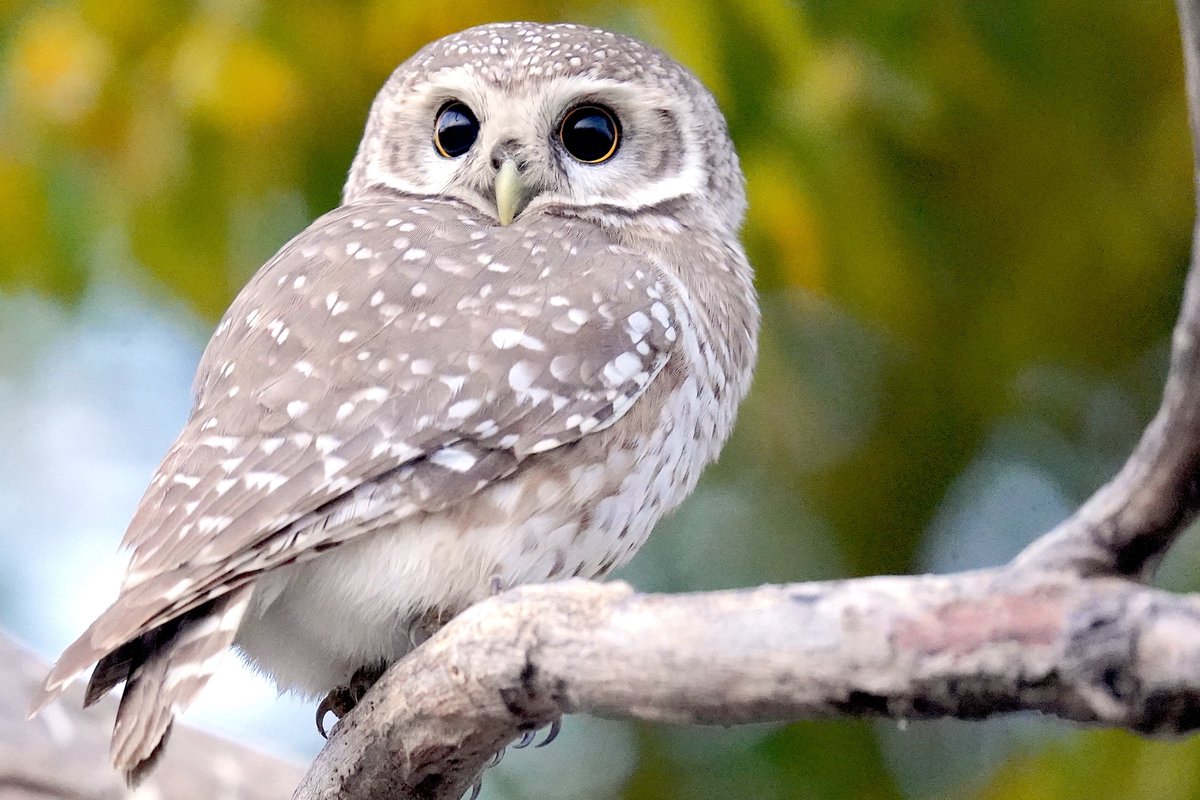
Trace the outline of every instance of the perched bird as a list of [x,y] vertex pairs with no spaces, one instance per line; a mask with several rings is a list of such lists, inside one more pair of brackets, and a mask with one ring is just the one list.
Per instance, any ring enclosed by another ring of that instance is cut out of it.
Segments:
[[530,582],[604,575],[635,553],[659,518],[683,500],[724,443],[752,375],[759,317],[751,270],[738,238],[746,201],[738,161],[714,98],[687,69],[643,43],[613,32],[570,25],[510,23],[473,28],[428,44],[394,72],[375,99],[339,205],[284,246],[241,291],[217,328],[199,364],[192,416],[157,470],[122,542],[132,555],[118,597],[52,667],[35,712],[94,663],[86,703],[125,682],[112,742],[112,762],[133,783],[154,764],[177,713],[192,701],[231,644],[282,689],[327,699],[322,708],[346,709],[360,688],[450,617],[499,589]]

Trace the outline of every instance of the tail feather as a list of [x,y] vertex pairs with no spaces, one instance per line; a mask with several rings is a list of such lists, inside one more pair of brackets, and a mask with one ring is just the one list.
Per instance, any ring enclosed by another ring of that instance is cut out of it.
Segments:
[[[94,668],[86,688],[83,702],[84,708],[90,707],[118,684],[128,679],[134,668],[145,660],[147,653],[154,649],[147,640],[151,634],[146,634],[124,644],[116,650],[100,659]],[[157,633],[161,628],[151,633]]]
[[[149,647],[144,641],[139,648],[145,656],[130,670],[117,714],[111,749],[112,765],[124,774],[128,783],[133,786],[152,769],[163,748],[175,715],[187,708],[210,677],[231,644],[250,599],[252,588],[248,584],[216,600],[200,614],[200,609],[178,620],[178,626],[164,626],[162,638]],[[138,655],[132,651],[123,655],[120,650],[113,652],[111,664],[100,661],[88,692],[98,697],[115,682],[113,678],[120,664]]]
[[[94,621],[80,637],[65,649],[48,673],[42,689],[33,699],[29,714],[30,719],[52,702],[93,664],[104,661],[101,684],[110,672],[116,678],[108,682],[109,687],[125,679],[138,661],[129,658],[139,656],[144,643],[162,640],[167,634],[176,630],[180,620],[206,613],[215,602],[201,593],[199,600],[190,607],[154,611],[161,606],[162,591],[152,579],[124,593]],[[127,668],[123,672],[120,664],[128,660]]]
[[113,766],[122,772],[129,786],[135,786],[152,768],[163,750],[173,722],[173,710],[162,690],[166,681],[170,659],[169,645],[167,650],[159,651],[133,670],[126,683],[116,716],[110,753]]
[[[116,718],[111,750],[112,762],[132,787],[151,770],[161,754],[176,714],[187,707],[206,683],[233,640],[249,602],[254,586],[246,583],[122,643],[101,642],[92,632],[105,615],[67,650],[52,669],[29,712],[30,718],[51,702],[92,663],[96,663],[84,697],[84,706],[92,705],[118,683],[126,682]],[[117,603],[106,614],[120,611]]]

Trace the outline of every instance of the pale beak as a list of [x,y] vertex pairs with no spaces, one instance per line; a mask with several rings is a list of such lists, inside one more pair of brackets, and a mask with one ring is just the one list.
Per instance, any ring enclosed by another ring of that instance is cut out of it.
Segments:
[[524,185],[515,161],[506,158],[502,163],[496,175],[494,187],[497,215],[501,225],[508,226],[523,206]]

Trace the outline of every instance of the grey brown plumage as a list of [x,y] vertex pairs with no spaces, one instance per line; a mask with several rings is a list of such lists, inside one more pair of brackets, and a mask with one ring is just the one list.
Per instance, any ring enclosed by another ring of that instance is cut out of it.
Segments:
[[[658,518],[684,497],[725,439],[752,369],[758,317],[749,269],[736,237],[744,203],[740,174],[716,105],[690,73],[639,42],[595,29],[516,23],[474,29],[436,43],[399,68],[375,102],[342,206],[314,222],[261,269],[231,305],[200,361],[193,414],[152,479],[123,541],[132,555],[119,597],[57,661],[36,708],[94,663],[89,700],[126,681],[113,742],[113,763],[134,779],[152,765],[176,713],[191,701],[232,642],[283,687],[315,695],[344,684],[363,665],[391,662],[412,648],[417,621],[450,616],[500,585],[605,573],[634,553]],[[545,142],[543,104],[559,115],[581,95],[611,104],[624,120],[621,162],[584,172]],[[431,150],[426,124],[451,90],[481,107],[478,151],[453,164]],[[497,225],[490,146],[501,139],[519,158],[527,196],[513,225]],[[523,111],[486,99],[494,94],[532,104]]]

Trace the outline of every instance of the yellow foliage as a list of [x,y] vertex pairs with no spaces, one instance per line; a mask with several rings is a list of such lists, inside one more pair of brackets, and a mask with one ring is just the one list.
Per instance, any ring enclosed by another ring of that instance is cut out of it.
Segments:
[[852,112],[861,105],[867,79],[865,66],[859,53],[847,43],[833,43],[815,49],[794,95],[805,123],[819,130],[830,130],[846,125]]
[[164,16],[178,15],[179,9],[176,4],[162,0],[121,0],[117,2],[110,0],[80,0],[79,7],[82,18],[97,31],[116,46],[130,46],[145,38],[152,37],[161,25]]
[[826,262],[819,221],[815,218],[811,198],[805,190],[803,170],[784,152],[751,149],[741,160],[746,174],[750,213],[747,224],[747,235],[770,243],[774,246],[775,273],[788,285],[823,293],[826,287]]
[[7,71],[15,101],[56,122],[68,123],[77,121],[94,108],[100,95],[112,62],[112,56],[106,42],[86,25],[79,16],[64,8],[38,9],[24,20],[17,32]]
[[266,133],[285,127],[299,112],[303,97],[300,81],[290,64],[264,42],[233,30],[202,21],[185,34],[176,53],[172,73],[173,83],[181,104],[202,120],[232,134],[247,135]]

